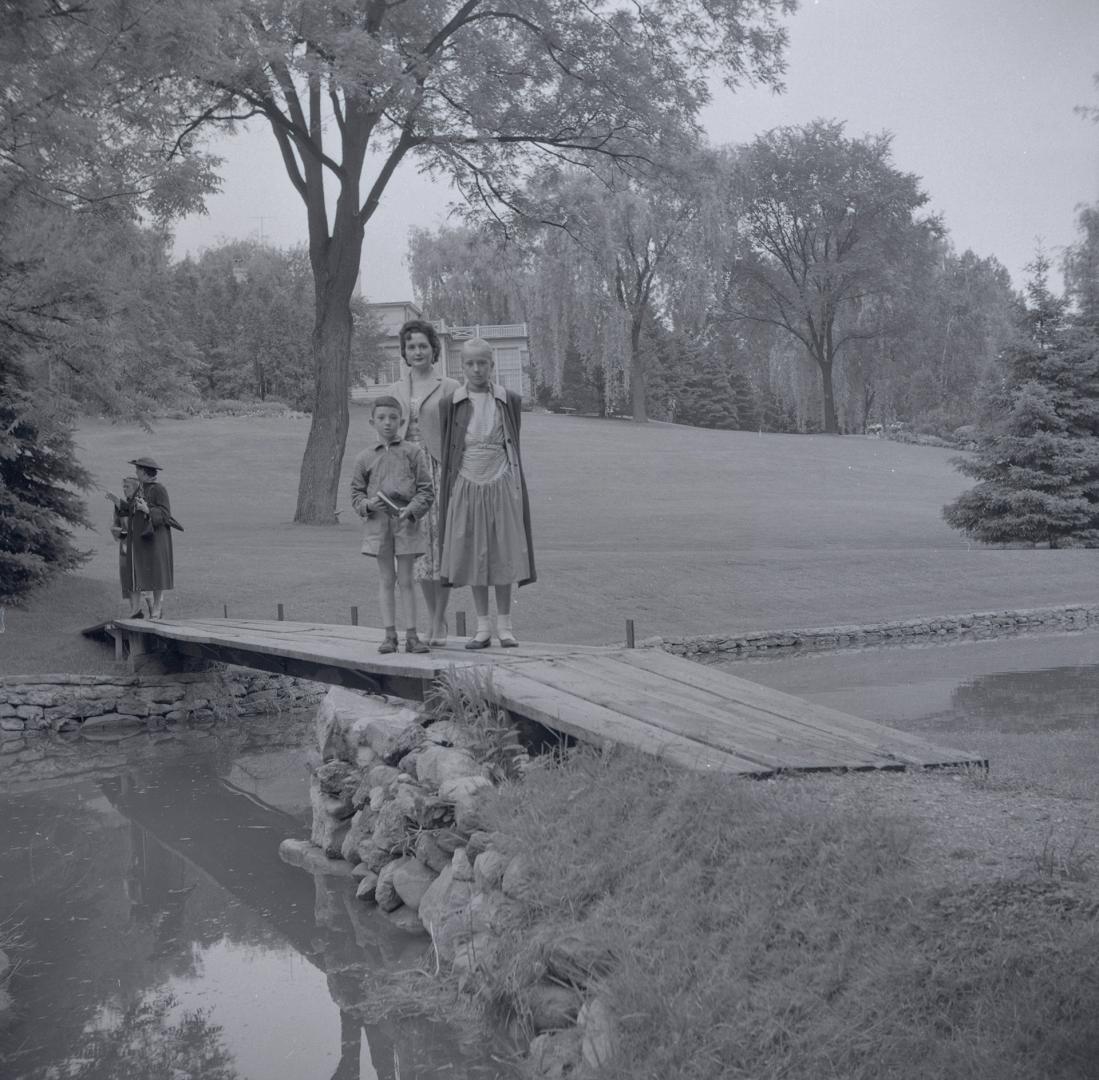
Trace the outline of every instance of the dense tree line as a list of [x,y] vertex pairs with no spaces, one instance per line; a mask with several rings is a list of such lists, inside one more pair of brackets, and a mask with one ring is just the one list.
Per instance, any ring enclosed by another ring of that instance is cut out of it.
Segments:
[[694,152],[654,182],[605,172],[564,168],[544,173],[524,190],[504,224],[448,226],[413,234],[409,252],[414,288],[428,311],[455,321],[525,320],[530,324],[532,375],[543,403],[719,427],[780,431],[866,431],[869,424],[900,424],[947,437],[975,420],[981,386],[1008,336],[1015,297],[1008,274],[995,259],[953,250],[940,220],[921,212],[927,198],[916,177],[894,168],[888,136],[848,137],[842,124],[819,121],[767,133],[748,146]]

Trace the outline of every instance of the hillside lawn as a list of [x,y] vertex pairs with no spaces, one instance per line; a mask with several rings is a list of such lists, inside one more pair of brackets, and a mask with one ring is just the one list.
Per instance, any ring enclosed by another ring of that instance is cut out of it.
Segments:
[[[521,639],[589,643],[621,641],[627,617],[635,620],[638,636],[776,629],[1096,600],[1096,550],[996,549],[973,545],[943,524],[940,509],[969,483],[949,465],[950,451],[861,437],[770,435],[531,413],[524,416],[523,452],[531,499],[539,581],[517,592],[515,625]],[[83,570],[36,597],[26,612],[7,610],[7,632],[0,636],[0,674],[103,670],[110,662],[108,651],[79,637],[80,628],[122,613],[106,490],[118,492],[129,458],[148,453],[160,462],[175,514],[187,529],[176,538],[176,590],[165,600],[168,617],[221,615],[225,603],[233,617],[274,618],[280,601],[288,619],[347,623],[354,603],[364,624],[378,621],[373,562],[359,554],[359,524],[349,505],[348,480],[354,457],[373,437],[365,409],[353,408],[339,500],[341,520],[336,528],[292,525],[299,465],[310,421],[304,417],[241,417],[158,421],[154,431],[89,421],[78,432],[79,455],[98,485],[87,497],[98,528],[77,538],[95,553]],[[469,590],[457,590],[451,608],[473,614]]]

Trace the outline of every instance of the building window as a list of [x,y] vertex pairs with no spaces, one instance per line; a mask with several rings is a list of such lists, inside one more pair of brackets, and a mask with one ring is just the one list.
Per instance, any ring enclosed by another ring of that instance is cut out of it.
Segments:
[[507,348],[497,348],[493,350],[496,381],[507,389],[519,394],[523,393],[522,353],[519,348],[509,347]]
[[400,377],[402,358],[397,344],[386,343],[383,347],[385,358],[379,365],[374,385],[387,385],[395,381]]

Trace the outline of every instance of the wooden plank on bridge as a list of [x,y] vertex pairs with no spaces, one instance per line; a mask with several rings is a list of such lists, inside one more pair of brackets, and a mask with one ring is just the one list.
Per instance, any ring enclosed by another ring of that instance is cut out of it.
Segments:
[[378,654],[382,630],[363,626],[214,618],[172,621],[119,620],[113,626],[146,646],[152,637],[188,653],[271,670],[283,670],[322,682],[386,689],[413,697],[451,668],[484,667],[491,670],[493,691],[502,707],[585,742],[622,744],[686,767],[760,776],[787,770],[872,769],[954,764],[987,765],[986,759],[968,752],[939,747],[917,737],[829,709],[654,649],[526,643],[515,649],[466,650],[461,640],[426,654]]
[[973,752],[944,747],[910,734],[766,687],[709,666],[685,660],[659,650],[647,649],[621,652],[619,656],[623,662],[639,669],[656,673],[674,681],[679,687],[713,691],[732,703],[756,710],[762,715],[781,716],[792,724],[811,730],[826,732],[864,745],[878,753],[894,755],[900,763],[917,767],[961,764],[987,766],[987,758]]
[[692,739],[747,756],[773,770],[836,768],[838,763],[851,768],[897,767],[899,763],[870,751],[843,737],[831,737],[806,729],[797,730],[779,715],[765,715],[709,693],[683,693],[683,684],[630,666],[619,657],[583,657],[546,661],[536,672],[528,666],[523,673],[553,684],[583,686],[586,698],[617,701],[619,709]]

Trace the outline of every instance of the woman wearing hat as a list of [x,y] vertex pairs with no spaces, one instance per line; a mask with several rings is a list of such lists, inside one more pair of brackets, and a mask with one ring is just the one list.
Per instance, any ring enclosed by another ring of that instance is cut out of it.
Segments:
[[169,499],[165,487],[156,480],[160,467],[151,457],[140,457],[129,462],[135,467],[140,486],[130,503],[129,534],[133,576],[135,592],[140,593],[151,619],[158,620],[163,617],[163,593],[173,588],[174,573],[171,528],[178,526],[171,514]]

